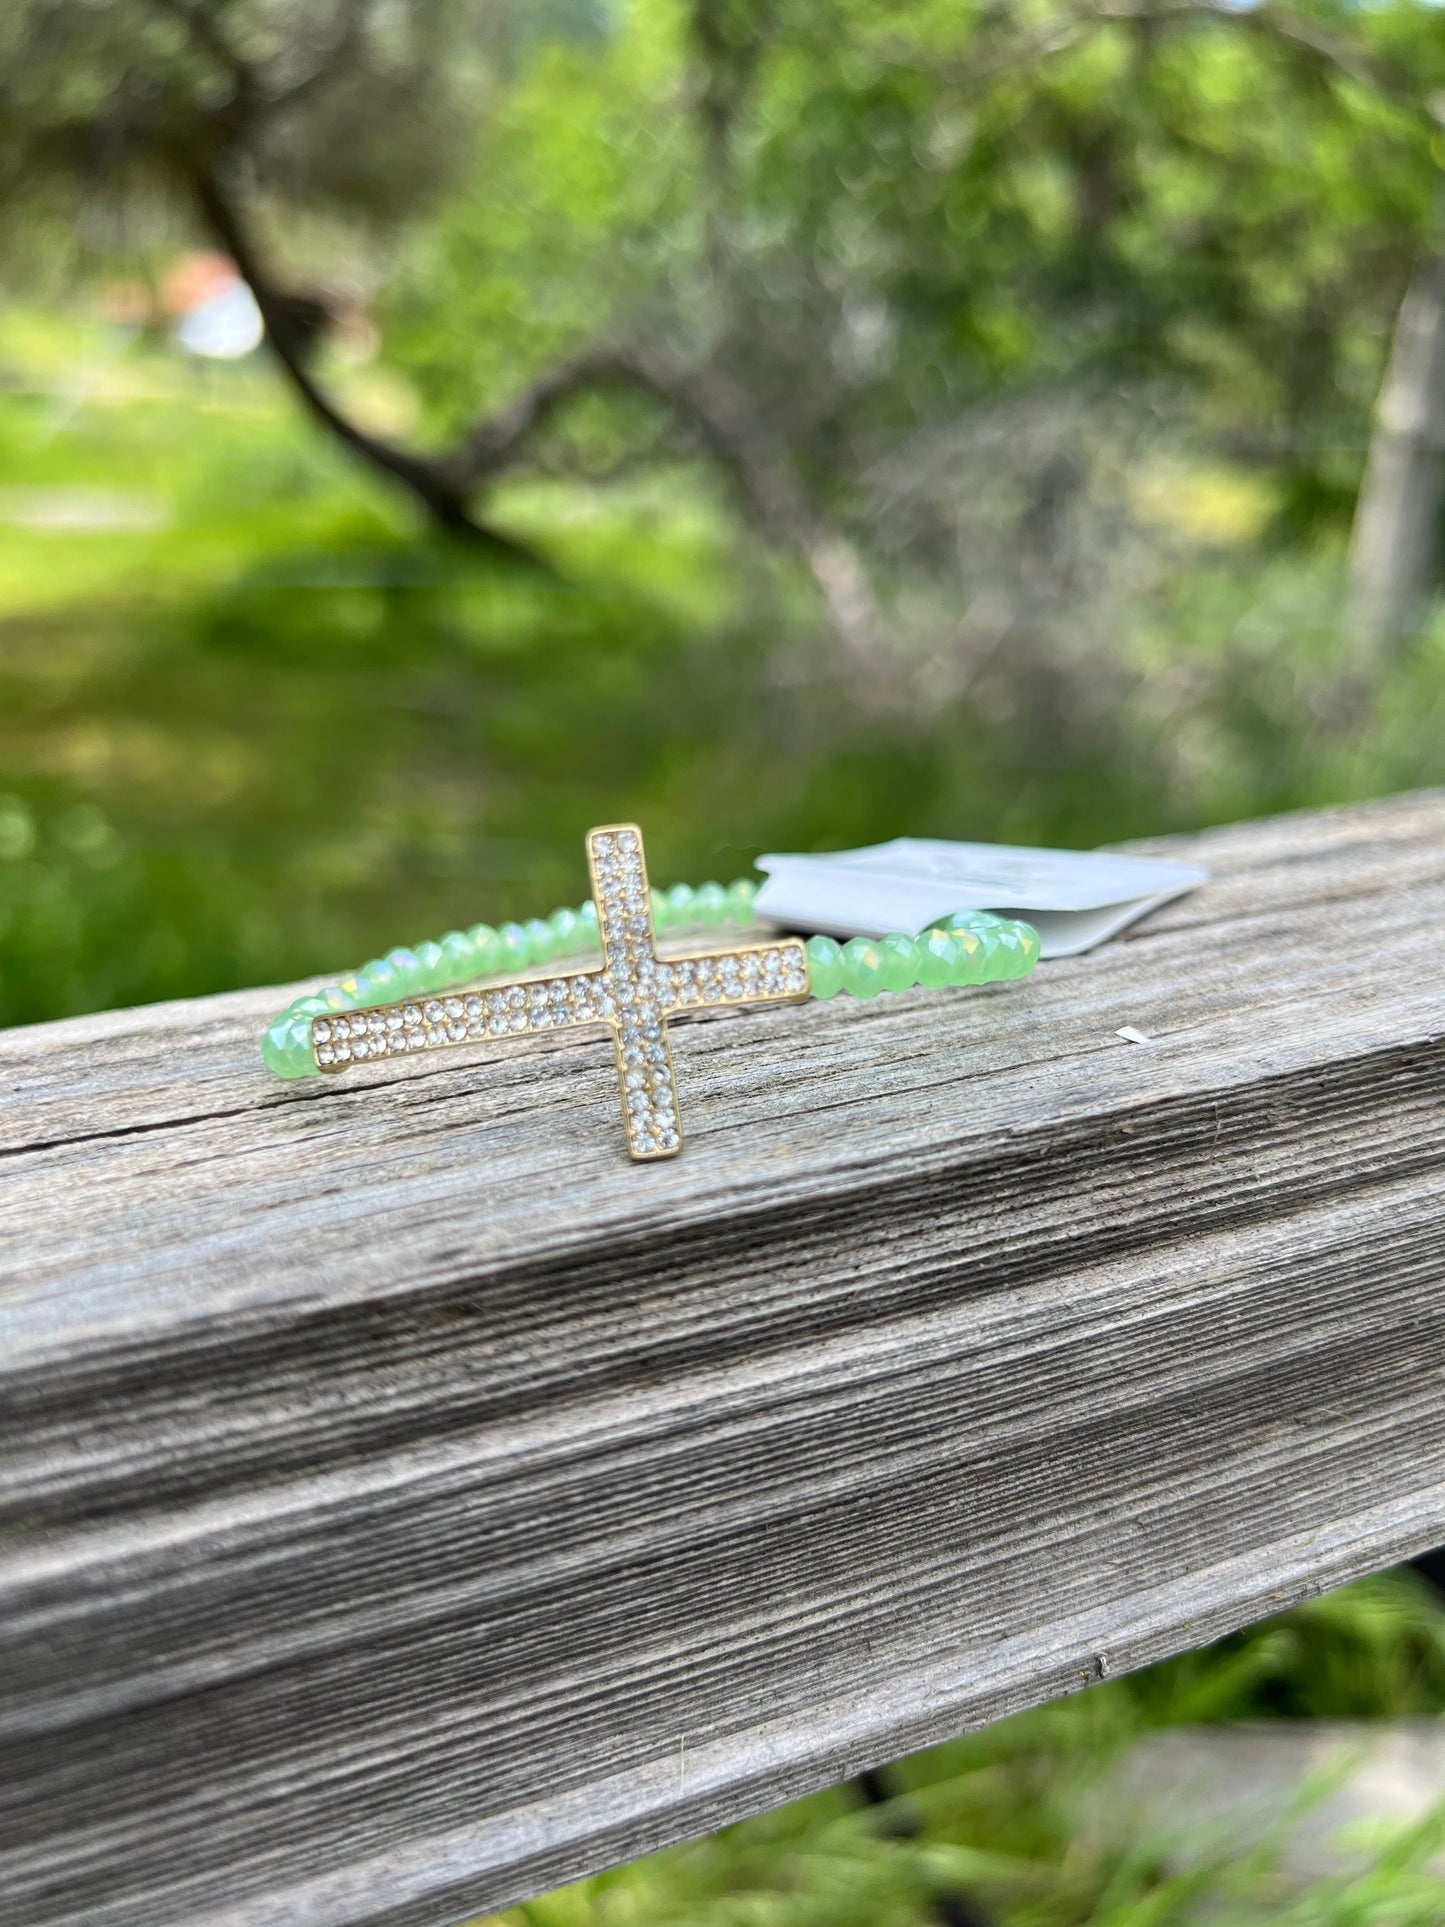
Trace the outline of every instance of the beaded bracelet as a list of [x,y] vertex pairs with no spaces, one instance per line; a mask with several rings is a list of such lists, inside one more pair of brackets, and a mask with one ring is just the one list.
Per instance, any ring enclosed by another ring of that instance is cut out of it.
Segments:
[[[910,988],[964,986],[1025,977],[1039,959],[1039,934],[1028,924],[979,911],[955,912],[915,937],[900,933],[839,943],[827,936],[779,937],[701,956],[663,957],[655,948],[654,933],[752,924],[756,886],[749,881],[655,890],[648,885],[641,835],[634,824],[589,831],[586,848],[594,895],[579,908],[495,928],[482,923],[410,949],[400,948],[293,1004],[267,1027],[260,1050],[266,1066],[283,1079],[344,1070],[358,1062],[522,1033],[603,1024],[612,1027],[628,1148],[634,1159],[674,1156],[682,1144],[667,1027],[669,1019],[702,1008],[832,997],[845,990],[859,999]],[[518,980],[518,973],[601,950],[601,967]]]

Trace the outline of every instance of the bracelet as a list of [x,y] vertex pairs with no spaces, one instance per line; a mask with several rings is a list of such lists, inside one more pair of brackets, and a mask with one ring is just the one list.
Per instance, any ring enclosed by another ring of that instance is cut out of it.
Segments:
[[[640,830],[627,824],[594,828],[585,839],[593,896],[579,908],[495,929],[483,923],[411,949],[397,948],[335,984],[298,999],[267,1027],[260,1049],[265,1066],[283,1079],[339,1072],[358,1062],[522,1033],[603,1024],[611,1026],[629,1152],[635,1160],[673,1156],[683,1147],[667,1027],[670,1019],[701,1008],[834,997],[843,989],[859,999],[910,988],[963,986],[1025,977],[1038,961],[1040,937],[1029,924],[979,911],[956,912],[914,937],[900,932],[879,938],[781,937],[697,956],[665,957],[655,947],[655,932],[753,923],[756,886],[749,882],[650,889]],[[601,964],[569,974],[518,976],[561,959],[601,951]]]

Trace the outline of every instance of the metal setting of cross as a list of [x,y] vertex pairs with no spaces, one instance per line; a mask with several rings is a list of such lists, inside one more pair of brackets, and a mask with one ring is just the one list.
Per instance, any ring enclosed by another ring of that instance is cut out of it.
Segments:
[[598,1025],[611,1026],[629,1154],[638,1161],[672,1157],[681,1150],[683,1140],[668,1033],[669,1018],[705,1008],[806,1000],[809,990],[806,949],[796,938],[665,960],[656,951],[650,891],[640,830],[630,823],[592,829],[585,840],[603,960],[600,967],[558,975],[525,977],[312,1021],[311,1043],[318,1070],[335,1074],[358,1061],[521,1034]]

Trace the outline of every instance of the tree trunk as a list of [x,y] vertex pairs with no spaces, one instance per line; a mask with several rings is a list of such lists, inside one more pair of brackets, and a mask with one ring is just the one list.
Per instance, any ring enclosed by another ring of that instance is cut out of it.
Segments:
[[1379,401],[1352,532],[1350,562],[1352,624],[1358,656],[1377,665],[1419,619],[1434,581],[1442,501],[1445,496],[1445,254],[1431,251],[1419,261],[1403,301]]

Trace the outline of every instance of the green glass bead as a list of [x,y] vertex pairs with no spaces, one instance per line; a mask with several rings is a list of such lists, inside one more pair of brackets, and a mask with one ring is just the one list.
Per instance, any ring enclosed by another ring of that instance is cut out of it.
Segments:
[[916,981],[917,951],[914,939],[902,933],[891,933],[878,941],[881,963],[880,977],[882,990],[889,992],[902,992],[912,987]]
[[929,988],[941,988],[956,983],[963,952],[950,932],[935,927],[922,932],[915,942],[916,983]]
[[326,1004],[328,1009],[333,1012],[343,1013],[356,1008],[355,1004],[339,983],[323,987],[317,994]]
[[[998,935],[998,953],[994,963],[994,978],[1002,980],[1016,980],[1029,974],[1037,957],[1036,943],[1037,935],[1032,928],[1014,920],[1004,920]],[[1029,938],[1034,938],[1034,944],[1030,943]]]
[[441,946],[434,942],[428,941],[415,945],[415,951],[419,967],[416,987],[419,992],[444,988],[447,981],[446,965]]
[[813,995],[821,999],[832,999],[843,987],[844,968],[842,950],[835,940],[823,935],[816,935],[808,939],[806,946],[810,988]]
[[329,1015],[332,1007],[323,995],[311,995],[296,1000],[290,1007],[288,1014],[294,1017],[303,1017],[308,1018]]
[[545,963],[555,954],[556,948],[555,936],[549,921],[538,918],[531,918],[523,926],[528,939],[530,959],[533,964]]
[[751,879],[738,879],[727,887],[725,921],[732,924],[745,925],[753,921],[755,916],[755,901],[758,887]]
[[531,960],[530,942],[523,926],[514,922],[503,923],[498,932],[503,951],[503,970],[509,973],[526,969]]
[[473,975],[478,977],[496,974],[503,969],[502,946],[497,932],[490,924],[478,923],[468,928],[465,934],[472,946],[473,957],[472,968]]
[[1024,949],[1028,970],[1025,974],[1031,971],[1041,958],[1041,937],[1037,929],[1027,922],[1019,921],[1017,926]]
[[353,1009],[366,1007],[366,991],[358,973],[353,973],[339,980],[337,988],[347,1001],[343,1008]]
[[391,964],[385,959],[375,959],[364,965],[356,974],[362,988],[366,1004],[373,1005],[391,1001],[401,994],[397,979],[397,974]]
[[465,932],[454,930],[445,934],[440,943],[443,974],[440,987],[448,987],[468,982],[476,975],[476,950],[470,938]]
[[262,1058],[268,1069],[280,1077],[290,1079],[306,1076],[315,1069],[309,1038],[310,1017],[297,1017],[288,1012],[273,1021],[263,1036],[261,1047]]
[[693,919],[706,927],[719,927],[726,920],[727,906],[727,893],[720,884],[714,881],[707,881],[693,892]]
[[972,926],[954,924],[946,933],[955,946],[958,954],[957,964],[948,982],[957,987],[985,982],[988,961],[993,952],[992,940],[988,940]]
[[842,947],[843,985],[854,997],[869,998],[877,996],[882,989],[883,960],[879,946],[873,939],[853,938]]
[[393,994],[396,999],[403,999],[421,987],[419,982],[421,966],[415,952],[408,947],[397,947],[388,952],[385,959],[395,974],[395,988]]
[[663,931],[671,927],[671,913],[666,894],[655,886],[650,889],[650,905],[655,931]]
[[595,947],[598,937],[598,921],[595,903],[590,899],[580,906],[577,913],[580,937],[585,940],[585,947]]
[[579,934],[579,920],[576,912],[568,908],[561,908],[554,912],[549,920],[552,937],[554,956],[568,956],[574,954],[581,946]]
[[666,892],[670,927],[676,929],[685,928],[697,920],[694,904],[694,892],[688,884],[680,883],[672,886]]

